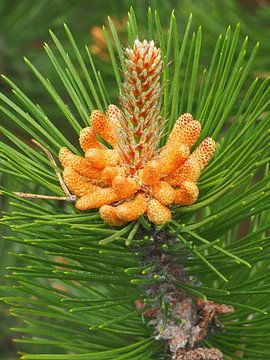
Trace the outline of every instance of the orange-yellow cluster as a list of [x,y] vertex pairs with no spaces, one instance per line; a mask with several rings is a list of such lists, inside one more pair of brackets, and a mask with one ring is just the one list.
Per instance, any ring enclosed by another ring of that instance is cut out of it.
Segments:
[[[146,215],[150,222],[160,225],[170,221],[171,215],[170,206],[174,204],[179,205],[190,205],[197,200],[199,193],[197,182],[202,171],[213,155],[215,148],[215,141],[208,137],[190,154],[191,149],[198,139],[201,131],[200,123],[192,118],[191,114],[183,114],[176,122],[168,138],[166,145],[159,150],[139,169],[134,173],[123,159],[119,150],[119,133],[121,111],[114,105],[110,105],[106,115],[97,110],[93,111],[90,117],[91,127],[83,128],[80,135],[80,144],[85,157],[76,156],[67,148],[61,148],[59,158],[64,170],[63,174],[64,180],[70,191],[78,197],[76,207],[81,210],[86,210],[98,208],[102,219],[108,224],[114,226],[120,226],[128,222],[136,220],[140,215]],[[112,147],[103,145],[101,138]]]

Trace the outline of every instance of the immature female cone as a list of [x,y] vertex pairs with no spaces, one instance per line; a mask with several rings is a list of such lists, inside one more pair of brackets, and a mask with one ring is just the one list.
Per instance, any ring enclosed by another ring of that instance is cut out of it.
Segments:
[[[59,155],[60,162],[64,168],[64,180],[71,191],[79,198],[75,206],[82,211],[100,207],[100,215],[105,222],[113,226],[120,226],[145,214],[151,222],[161,225],[171,219],[170,204],[189,205],[197,201],[199,190],[196,184],[202,171],[210,160],[215,150],[215,143],[213,139],[207,138],[190,154],[191,149],[199,138],[201,127],[199,122],[193,119],[191,114],[182,114],[176,122],[168,138],[166,145],[161,149],[157,149],[162,129],[162,118],[160,114],[160,101],[161,93],[160,76],[162,72],[162,62],[160,49],[156,48],[153,42],[135,40],[133,48],[127,48],[124,73],[124,81],[120,91],[120,99],[121,109],[113,105],[108,106],[107,115],[98,110],[94,110],[90,117],[90,126],[81,130],[80,143],[85,155],[83,158],[73,154],[66,148],[61,149]],[[104,139],[112,148],[106,147],[98,138]]]

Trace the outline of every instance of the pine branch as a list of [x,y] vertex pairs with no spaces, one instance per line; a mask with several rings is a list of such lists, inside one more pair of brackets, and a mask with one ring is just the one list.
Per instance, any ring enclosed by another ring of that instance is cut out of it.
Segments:
[[[168,355],[160,342],[153,340],[154,327],[148,326],[141,320],[147,316],[133,304],[141,298],[150,310],[155,304],[171,309],[161,290],[150,294],[146,290],[162,289],[171,275],[168,264],[160,259],[172,259],[178,270],[183,268],[186,278],[173,278],[174,288],[189,299],[201,298],[234,307],[235,312],[222,315],[223,333],[216,330],[201,341],[200,347],[220,349],[226,359],[243,358],[269,358],[270,349],[266,340],[262,346],[255,338],[259,331],[263,339],[269,337],[268,304],[269,288],[268,261],[270,248],[268,239],[269,201],[269,81],[247,80],[258,46],[246,60],[247,40],[239,42],[240,26],[218,38],[209,67],[205,70],[201,68],[200,53],[203,46],[201,27],[191,36],[191,17],[184,34],[178,34],[176,17],[172,14],[166,42],[158,14],[154,15],[148,10],[149,38],[155,37],[161,49],[163,64],[161,107],[166,120],[164,134],[160,145],[164,145],[178,115],[188,110],[195,114],[203,129],[200,141],[207,136],[213,136],[219,144],[213,160],[203,173],[198,185],[201,191],[198,201],[190,206],[172,207],[173,220],[160,227],[155,227],[142,218],[118,228],[106,225],[95,210],[81,212],[71,204],[62,205],[57,202],[23,199],[13,193],[13,187],[1,190],[11,199],[12,211],[5,214],[1,222],[13,231],[8,241],[26,245],[26,250],[18,256],[25,265],[11,267],[9,279],[15,282],[14,295],[6,297],[5,301],[12,306],[12,311],[25,325],[13,329],[26,335],[16,341],[31,345],[29,354],[22,355],[22,359],[146,359],[164,358]],[[88,50],[85,57],[81,54],[69,29],[64,27],[73,52],[68,56],[55,34],[50,33],[56,47],[44,46],[57,76],[66,88],[66,94],[60,96],[50,81],[27,59],[27,64],[61,113],[67,128],[77,136],[88,120],[89,112],[94,109],[104,110],[108,98],[103,82]],[[12,178],[20,179],[21,192],[34,185],[43,193],[58,196],[64,195],[55,172],[56,167],[47,158],[2,126],[1,131],[9,143],[1,143],[1,170]],[[35,104],[11,80],[5,79],[14,92],[12,99],[1,93],[1,110],[10,121],[30,138],[34,138],[56,157],[60,147],[65,146],[78,155],[79,149],[52,122],[41,107]],[[106,35],[117,83],[122,82],[120,67],[124,54],[112,21],[108,22],[113,41]],[[139,35],[135,14],[131,9],[128,20],[129,43]],[[238,235],[245,219],[249,220],[247,234]],[[166,234],[162,242],[156,241],[161,234]],[[71,102],[71,106],[66,105],[66,96]],[[39,354],[30,354],[35,351],[37,344]]]

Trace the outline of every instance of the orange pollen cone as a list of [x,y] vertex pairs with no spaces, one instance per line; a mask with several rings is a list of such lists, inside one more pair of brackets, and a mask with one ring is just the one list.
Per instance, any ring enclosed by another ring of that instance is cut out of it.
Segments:
[[123,75],[124,81],[120,90],[120,108],[113,104],[109,105],[106,114],[99,110],[92,111],[89,121],[91,125],[81,130],[80,137],[80,145],[83,151],[83,156],[74,155],[69,149],[64,147],[59,150],[59,161],[64,169],[63,176],[65,182],[70,191],[77,196],[76,208],[82,210],[99,209],[100,216],[109,226],[121,226],[128,222],[137,220],[139,216],[146,216],[149,221],[157,225],[162,225],[172,219],[171,204],[182,206],[190,205],[197,201],[199,194],[199,189],[197,183],[202,172],[213,156],[215,149],[215,141],[209,137],[205,139],[196,147],[201,131],[201,123],[193,118],[191,114],[185,113],[177,119],[168,137],[166,144],[160,150],[158,147],[163,125],[160,102],[162,94],[160,80],[163,69],[161,52],[153,42],[135,40],[133,47],[126,49],[125,69]]

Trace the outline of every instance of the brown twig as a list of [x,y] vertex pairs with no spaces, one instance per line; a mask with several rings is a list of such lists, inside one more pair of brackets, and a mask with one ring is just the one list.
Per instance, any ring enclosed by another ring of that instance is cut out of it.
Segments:
[[42,149],[42,150],[47,156],[51,163],[55,166],[55,170],[56,176],[57,176],[61,187],[66,195],[66,197],[70,198],[72,195],[69,191],[69,190],[66,185],[61,175],[56,169],[57,165],[51,153],[41,144],[36,140],[34,139],[30,140],[36,145]]
[[[16,195],[23,198],[41,199],[46,200],[53,200],[68,201],[72,202],[76,200],[76,195],[71,194],[68,189],[59,171],[57,171],[57,165],[51,153],[41,144],[36,140],[35,139],[31,139],[32,142],[40,148],[45,154],[48,158],[51,163],[54,167],[55,172],[58,179],[61,187],[66,195],[67,196],[61,196],[45,195],[28,193],[20,192],[12,192]],[[1,191],[0,195],[2,195]]]
[[69,201],[73,201],[73,197],[75,197],[76,196],[72,195],[69,197],[52,196],[48,195],[44,195],[28,193],[20,192],[14,192],[14,194],[20,197],[25,198],[41,199],[52,200],[58,200]]

